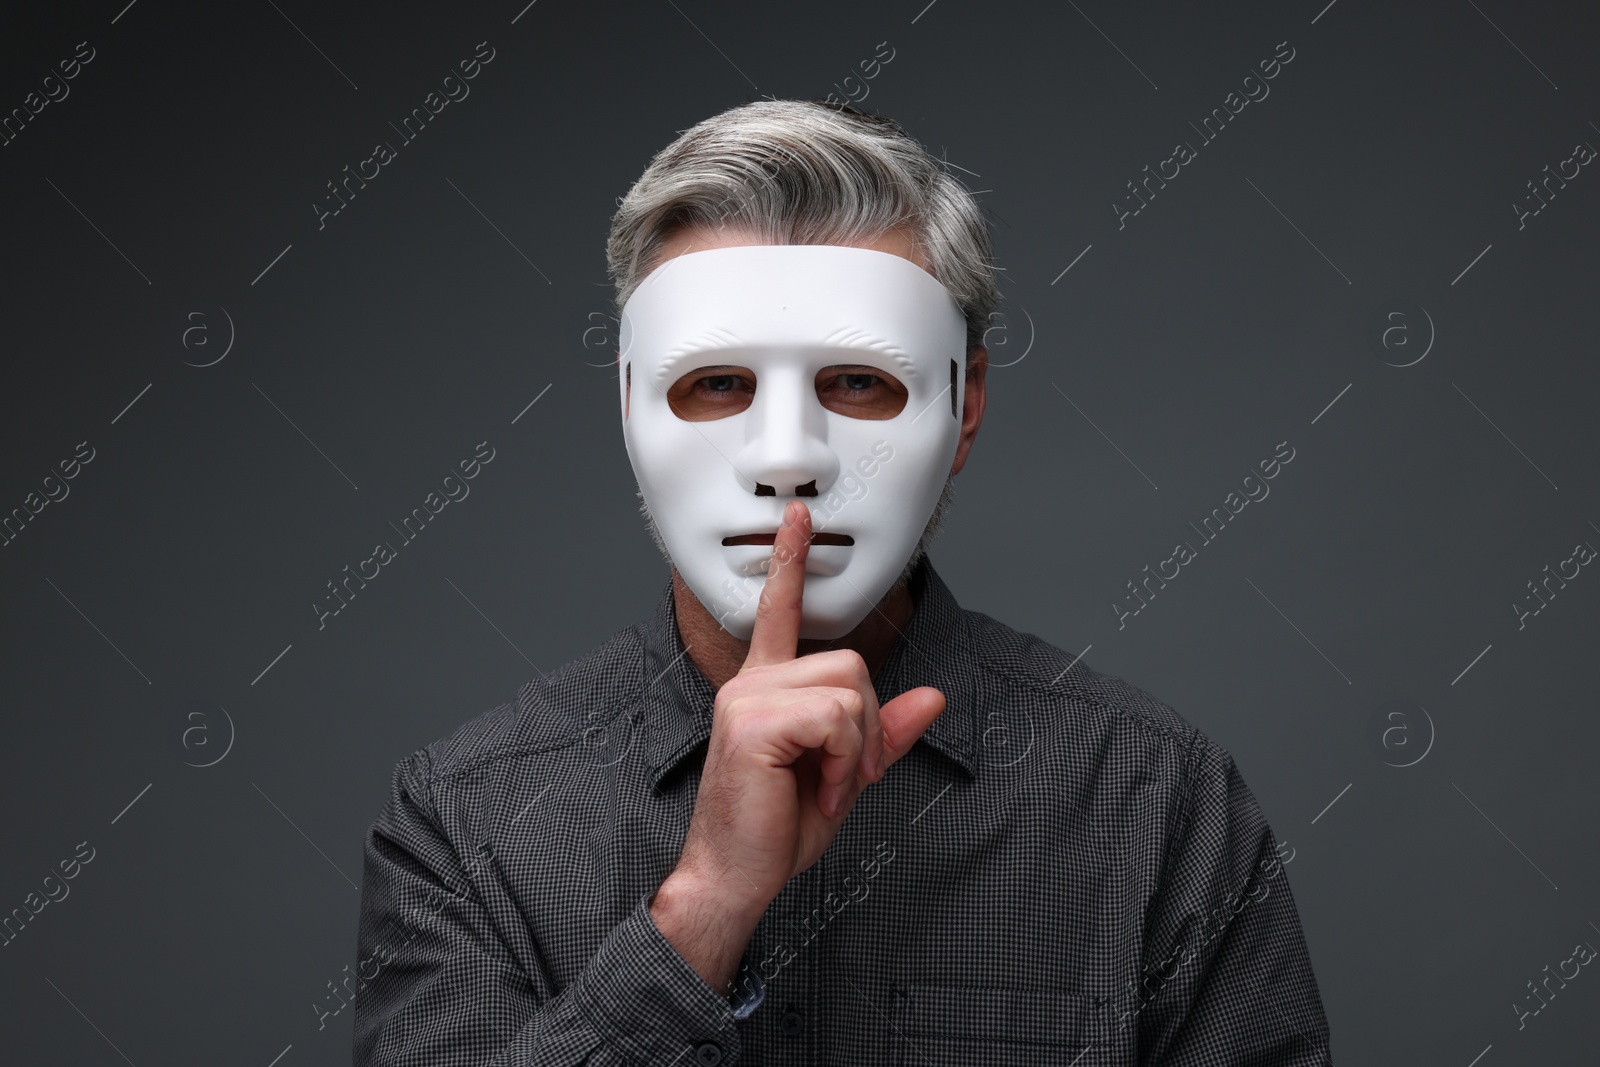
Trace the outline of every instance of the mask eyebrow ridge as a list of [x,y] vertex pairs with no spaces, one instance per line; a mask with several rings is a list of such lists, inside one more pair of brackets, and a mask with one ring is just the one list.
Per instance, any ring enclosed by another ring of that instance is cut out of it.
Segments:
[[908,378],[917,377],[917,369],[910,355],[892,342],[860,328],[845,326],[835,330],[824,338],[824,342],[830,345],[886,355],[893,362],[898,373]]
[[[915,362],[909,354],[893,342],[858,327],[845,326],[834,330],[823,338],[823,344],[830,347],[886,356],[903,380],[919,377]],[[654,376],[658,384],[677,379],[674,372],[678,364],[688,357],[709,351],[743,346],[744,342],[737,336],[724,328],[712,328],[678,343],[666,352],[657,367]]]
[[730,331],[720,328],[713,328],[682,341],[668,350],[657,367],[654,377],[658,383],[667,381],[676,365],[686,357],[703,351],[737,347],[744,343]]

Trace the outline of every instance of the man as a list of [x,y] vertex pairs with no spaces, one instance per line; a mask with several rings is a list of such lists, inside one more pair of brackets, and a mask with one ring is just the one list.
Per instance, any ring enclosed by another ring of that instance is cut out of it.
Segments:
[[673,570],[654,615],[397,765],[388,804],[367,835],[358,945],[365,984],[355,1001],[357,1065],[812,1064],[1313,1065],[1329,1060],[1329,1031],[1283,867],[1294,853],[1278,844],[1229,755],[1165,705],[1034,637],[959,607],[925,554],[985,413],[987,355],[981,337],[997,300],[984,217],[970,194],[896,124],[842,104],[758,100],[699,123],[658,155],[618,207],[608,248],[620,306],[619,415],[650,529]]

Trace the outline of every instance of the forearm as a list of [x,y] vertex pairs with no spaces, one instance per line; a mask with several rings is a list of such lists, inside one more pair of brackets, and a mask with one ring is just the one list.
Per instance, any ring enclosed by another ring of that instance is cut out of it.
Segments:
[[641,897],[573,980],[558,990],[543,983],[541,970],[528,971],[508,957],[480,953],[473,942],[435,920],[421,923],[421,932],[403,945],[396,961],[355,1005],[354,1062],[363,1067],[439,1067],[442,1049],[479,1049],[484,1067],[622,1067],[626,1064],[689,1062],[704,1044],[716,1044],[725,1067],[738,1062],[741,1045],[725,990],[708,988],[699,974],[659,932]]
[[725,1067],[739,1060],[739,1037],[726,992],[711,988],[655,925],[642,890],[595,948],[586,965],[557,979],[557,967],[506,942],[483,890],[494,891],[494,878],[476,884],[458,857],[466,850],[442,829],[431,797],[428,757],[421,753],[396,765],[389,804],[369,830],[365,844],[358,956],[384,962],[355,1002],[353,1062],[362,1067],[434,1067],[468,1060],[490,1067],[621,1067],[626,1064],[675,1062],[714,1043]]

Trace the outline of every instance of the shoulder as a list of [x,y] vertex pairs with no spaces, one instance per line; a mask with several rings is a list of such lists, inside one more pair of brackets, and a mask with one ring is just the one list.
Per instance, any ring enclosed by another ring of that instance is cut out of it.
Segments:
[[404,763],[430,787],[503,760],[567,748],[579,742],[587,731],[635,704],[643,691],[643,651],[637,624],[617,631],[582,656],[526,682],[512,699],[479,714],[414,753]]
[[[1264,811],[1230,752],[1165,702],[1125,680],[1096,671],[1078,657],[1030,633],[1019,632],[978,612],[967,612],[980,673],[992,680],[980,686],[981,704],[1003,709],[1009,717],[1024,709],[1029,745],[1037,745],[1038,765],[1056,773],[1032,776],[1043,803],[1056,803],[1059,795],[1071,795],[1073,804],[1108,820],[1117,820],[1160,858],[1161,879],[1172,869],[1174,852],[1182,850],[1191,866],[1210,864],[1216,877],[1239,877],[1257,859],[1270,860],[1277,843]],[[1066,783],[1081,782],[1081,792]]]
[[1143,770],[1158,774],[1181,794],[1191,791],[1202,777],[1227,777],[1232,767],[1231,755],[1169,704],[1132,683],[1091,668],[1082,653],[1062,649],[1029,632],[1018,631],[981,612],[966,610],[981,703],[1006,716],[1026,715],[1029,727],[1077,749],[1094,748],[1098,761],[1112,761],[1128,772]]
[[1231,848],[1252,863],[1271,831],[1230,753],[1163,700],[1124,680],[1092,669],[1076,653],[1063,650],[1030,633],[1019,632],[979,612],[967,612],[978,677],[976,704],[987,721],[979,745],[985,765],[1007,772],[1025,759],[1032,765],[1020,786],[1042,810],[1058,811],[1109,832],[1134,861],[1146,895],[1154,893],[1172,868],[1174,852],[1205,853],[1221,864]]

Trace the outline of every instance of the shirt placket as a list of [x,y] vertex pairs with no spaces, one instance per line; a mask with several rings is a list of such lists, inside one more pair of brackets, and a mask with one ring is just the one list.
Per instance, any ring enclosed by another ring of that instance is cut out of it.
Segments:
[[756,933],[760,954],[752,953],[765,982],[765,998],[749,1021],[760,1028],[754,1031],[761,1046],[772,1053],[762,1061],[782,1067],[807,1067],[817,1062],[815,1026],[817,1007],[814,953],[806,946],[804,920],[818,904],[821,862],[792,879],[768,908]]

